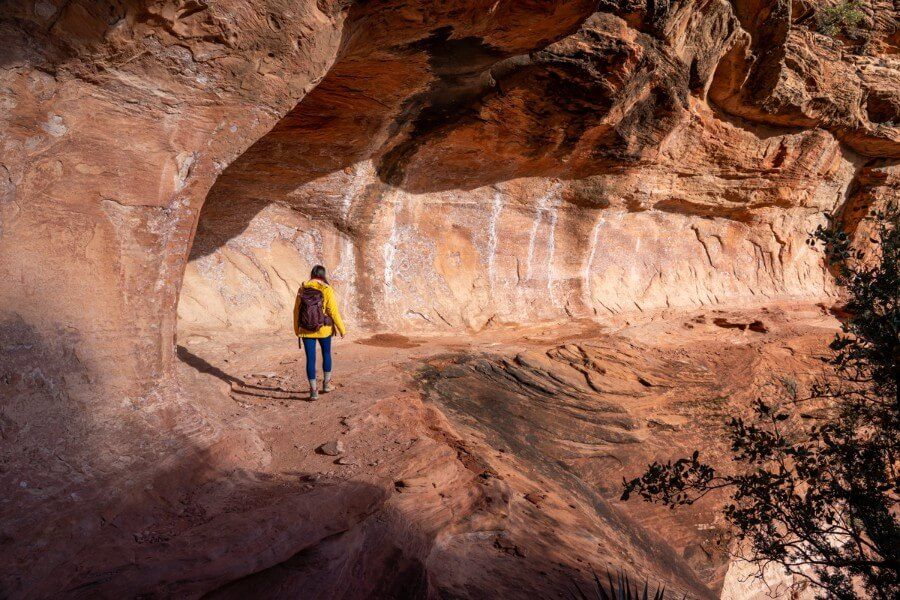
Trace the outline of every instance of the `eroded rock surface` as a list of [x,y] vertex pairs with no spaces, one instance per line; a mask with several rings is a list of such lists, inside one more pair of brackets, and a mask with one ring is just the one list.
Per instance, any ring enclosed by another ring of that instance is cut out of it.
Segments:
[[[261,397],[295,402],[299,387],[244,377],[175,347],[193,334],[213,345],[224,335],[289,335],[293,293],[315,262],[327,264],[353,332],[461,334],[584,317],[602,323],[644,312],[830,301],[831,278],[805,237],[831,210],[857,239],[866,239],[862,215],[898,197],[900,79],[896,9],[886,0],[865,1],[862,33],[830,37],[816,30],[817,3],[784,0],[622,1],[483,0],[354,2],[346,0],[21,0],[0,6],[0,444],[3,564],[0,595],[16,597],[218,593],[237,597],[250,586],[285,578],[337,596],[433,593],[437,588],[464,597],[521,569],[489,568],[496,550],[517,561],[534,550],[509,527],[494,529],[503,510],[459,524],[486,504],[518,505],[503,484],[477,492],[448,414],[479,414],[477,399],[448,394],[390,432],[402,437],[432,422],[430,450],[414,461],[400,457],[366,485],[341,480],[324,491],[287,459],[287,437],[264,441],[255,428],[285,425],[250,416],[237,428],[231,418]],[[612,527],[604,509],[566,509],[566,483],[547,471],[557,521],[610,542],[590,558],[669,576],[700,597],[717,589],[725,567],[676,532],[654,552],[637,551],[627,532],[680,527],[662,519]],[[610,405],[590,419],[561,420],[545,431],[530,386],[521,405],[531,426],[548,434],[528,463],[572,457],[571,438],[588,445],[627,443],[643,461],[657,448],[635,433],[650,428]],[[471,367],[481,385],[496,390],[534,367],[534,356],[496,353]],[[549,593],[559,590],[590,538],[554,557],[567,566],[545,582],[535,559],[526,572]],[[328,588],[343,564],[355,565],[370,588]],[[440,571],[455,556],[481,556],[485,571]],[[558,365],[601,350],[561,346],[544,358]],[[397,506],[428,524],[407,538]],[[617,345],[602,359],[644,371]],[[214,392],[190,382],[195,370],[222,381]],[[515,487],[533,495],[520,508],[544,502],[522,474]],[[550,527],[540,514],[528,514],[520,531]],[[593,394],[617,393],[594,380]],[[243,539],[241,555],[221,553]],[[734,335],[757,335],[750,321]],[[386,565],[399,565],[393,575],[378,580]],[[670,550],[685,560],[671,568]],[[588,488],[601,481],[579,473]]]

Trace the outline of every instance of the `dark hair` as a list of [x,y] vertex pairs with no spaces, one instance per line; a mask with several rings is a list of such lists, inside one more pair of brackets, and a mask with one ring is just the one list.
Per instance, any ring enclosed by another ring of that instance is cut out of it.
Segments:
[[313,279],[318,279],[328,284],[328,281],[326,277],[326,270],[324,266],[320,265],[317,265],[312,268],[310,276]]

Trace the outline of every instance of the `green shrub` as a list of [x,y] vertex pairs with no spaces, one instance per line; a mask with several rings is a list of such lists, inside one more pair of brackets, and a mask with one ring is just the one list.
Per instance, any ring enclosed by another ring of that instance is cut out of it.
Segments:
[[699,451],[673,462],[653,462],[642,476],[624,483],[623,501],[632,495],[673,508],[689,504],[719,489],[729,493],[722,514],[739,541],[743,557],[759,566],[759,576],[770,562],[813,585],[820,597],[832,600],[894,600],[900,597],[900,379],[900,205],[892,202],[868,216],[875,224],[870,239],[853,242],[834,219],[814,233],[810,244],[822,244],[837,284],[846,291],[846,320],[830,345],[832,372],[819,377],[801,399],[788,383],[786,402],[773,403],[760,397],[754,404],[754,418],[733,417],[728,424],[732,460],[718,468],[700,461]]
[[855,0],[848,0],[835,5],[829,6],[816,12],[816,24],[818,32],[832,37],[843,34],[852,37],[858,32],[858,28],[865,16],[859,3]]

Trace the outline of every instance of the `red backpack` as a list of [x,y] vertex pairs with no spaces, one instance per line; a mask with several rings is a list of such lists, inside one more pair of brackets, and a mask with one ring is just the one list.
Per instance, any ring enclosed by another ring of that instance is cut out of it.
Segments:
[[310,287],[303,287],[300,299],[300,308],[298,314],[298,324],[300,329],[311,332],[318,331],[322,326],[334,324],[332,319],[325,314],[324,305],[324,294],[318,289]]

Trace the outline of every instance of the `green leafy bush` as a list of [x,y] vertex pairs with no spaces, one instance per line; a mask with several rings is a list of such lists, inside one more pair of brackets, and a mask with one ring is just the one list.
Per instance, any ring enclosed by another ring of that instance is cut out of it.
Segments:
[[849,0],[817,10],[815,19],[817,29],[820,33],[833,37],[842,34],[850,36],[855,36],[865,16],[858,2],[854,0]]

